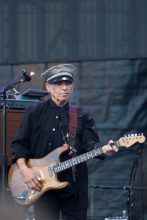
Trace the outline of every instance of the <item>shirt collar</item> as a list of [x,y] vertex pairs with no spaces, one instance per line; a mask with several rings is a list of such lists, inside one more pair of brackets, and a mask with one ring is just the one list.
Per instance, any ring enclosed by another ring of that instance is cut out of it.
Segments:
[[69,102],[68,102],[62,107],[57,106],[55,102],[51,99],[48,101],[50,102],[50,106],[53,108],[63,108],[67,110],[69,109]]

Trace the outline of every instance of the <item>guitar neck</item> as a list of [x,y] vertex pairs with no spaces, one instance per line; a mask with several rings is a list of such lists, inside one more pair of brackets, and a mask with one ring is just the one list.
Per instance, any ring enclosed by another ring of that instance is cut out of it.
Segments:
[[[53,169],[54,173],[58,173],[74,166],[81,163],[93,158],[101,155],[104,154],[103,149],[102,147],[99,147],[95,149],[86,153],[80,155],[67,160],[63,162],[61,162],[53,166]],[[119,144],[117,140],[115,143],[114,141],[115,146],[119,147]]]

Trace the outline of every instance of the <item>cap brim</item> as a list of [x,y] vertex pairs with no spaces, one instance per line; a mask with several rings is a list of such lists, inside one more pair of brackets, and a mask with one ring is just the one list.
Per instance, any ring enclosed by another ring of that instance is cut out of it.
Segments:
[[54,84],[62,81],[68,81],[72,82],[73,80],[73,78],[69,76],[60,76],[53,78],[49,80],[48,79],[48,83]]

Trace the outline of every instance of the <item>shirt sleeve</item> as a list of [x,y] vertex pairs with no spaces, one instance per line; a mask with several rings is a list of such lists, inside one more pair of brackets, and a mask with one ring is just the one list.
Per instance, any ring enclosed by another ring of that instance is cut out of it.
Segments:
[[29,141],[31,132],[31,114],[32,108],[30,107],[25,111],[23,119],[20,124],[19,128],[15,137],[11,144],[13,157],[12,160],[12,162],[16,162],[16,160],[20,158],[24,158],[26,159],[30,158],[30,151],[29,149],[30,145]]
[[[96,129],[96,125],[94,120],[91,116],[89,112],[88,112],[83,115],[83,125],[82,140],[83,144],[82,145],[84,148],[86,152],[87,152],[96,148],[102,147],[102,143],[101,145],[97,130]],[[96,158],[105,159],[105,155],[101,155]]]

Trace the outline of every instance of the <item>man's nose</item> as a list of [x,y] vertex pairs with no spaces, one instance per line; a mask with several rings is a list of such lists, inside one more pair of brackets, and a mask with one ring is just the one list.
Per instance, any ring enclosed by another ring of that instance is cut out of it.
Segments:
[[66,83],[62,83],[62,88],[66,89],[68,86]]

